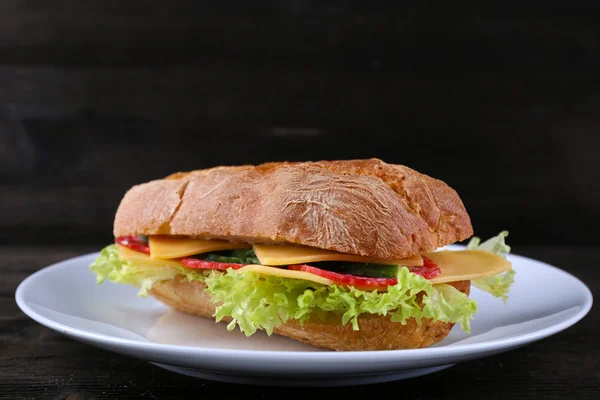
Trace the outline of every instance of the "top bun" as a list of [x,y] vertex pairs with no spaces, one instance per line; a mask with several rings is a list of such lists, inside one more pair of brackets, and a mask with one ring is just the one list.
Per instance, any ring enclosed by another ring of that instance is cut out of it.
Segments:
[[134,186],[126,193],[119,206],[114,220],[114,235],[183,235],[201,238],[215,238],[233,241],[272,243],[291,243],[351,254],[388,259],[399,259],[434,250],[445,245],[466,239],[473,234],[470,218],[457,192],[443,182],[401,165],[388,164],[378,159],[327,161],[294,163],[288,162],[276,162],[253,166],[249,165],[222,167],[173,174],[165,178]]

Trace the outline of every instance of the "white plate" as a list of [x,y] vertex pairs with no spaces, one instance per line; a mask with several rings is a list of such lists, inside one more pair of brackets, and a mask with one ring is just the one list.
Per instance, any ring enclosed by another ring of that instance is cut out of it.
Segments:
[[144,299],[136,296],[137,288],[108,282],[97,286],[89,266],[98,253],[67,260],[40,270],[23,281],[16,291],[17,305],[30,317],[39,323],[75,339],[118,353],[146,360],[169,370],[196,377],[229,382],[258,384],[327,386],[364,384],[397,380],[431,373],[455,364],[510,350],[544,338],[568,328],[586,315],[592,306],[592,293],[580,280],[553,266],[517,255],[508,256],[517,273],[507,304],[473,287],[472,296],[478,303],[478,312],[472,322],[472,332],[467,336],[457,325],[445,340],[428,349],[357,352],[336,352],[317,349],[283,337],[258,334],[248,338],[236,331],[227,332],[224,324],[217,324],[210,320],[174,312],[150,297]]

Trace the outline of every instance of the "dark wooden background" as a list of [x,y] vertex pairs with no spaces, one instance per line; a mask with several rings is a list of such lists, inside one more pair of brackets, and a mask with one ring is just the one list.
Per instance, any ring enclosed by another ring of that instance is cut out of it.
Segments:
[[466,8],[456,2],[332,1],[325,5],[313,0],[249,1],[159,0],[4,0],[0,4],[0,399],[161,398],[210,397],[215,392],[221,397],[301,398],[371,396],[387,391],[411,398],[599,399],[599,314],[595,307],[590,315],[567,331],[515,351],[464,364],[427,377],[383,385],[329,389],[252,388],[186,378],[138,361],[75,342],[31,320],[15,305],[14,290],[26,276],[51,263],[98,249],[112,240],[112,220],[120,198],[131,185],[179,171],[228,164],[258,163],[265,161],[379,157],[389,162],[405,164],[446,181],[458,190],[471,215],[477,235],[488,236],[508,228],[514,251],[558,266],[581,278],[599,297],[600,153],[600,1],[479,2]]
[[389,162],[405,164],[448,182],[459,191],[473,219],[476,233],[484,237],[508,228],[512,245],[597,245],[600,219],[600,2],[529,2],[512,6],[504,2],[486,2],[465,8],[454,3],[440,4],[375,1],[366,5],[338,0],[325,5],[315,1],[219,1],[181,0],[159,1],[13,0],[0,2],[0,241],[5,244],[102,244],[111,240],[112,217],[124,191],[134,184],[174,172],[223,164],[257,163],[272,160],[302,160],[379,157]]

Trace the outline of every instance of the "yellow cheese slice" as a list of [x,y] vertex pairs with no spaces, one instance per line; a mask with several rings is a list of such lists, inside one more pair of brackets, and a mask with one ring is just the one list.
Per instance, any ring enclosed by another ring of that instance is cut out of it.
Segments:
[[[442,273],[430,280],[433,285],[442,283],[483,278],[509,271],[512,267],[511,263],[505,259],[490,252],[478,250],[463,250],[459,251],[439,251],[423,254],[439,266]],[[326,285],[334,285],[335,281],[307,272],[290,270],[262,265],[248,265],[236,270],[237,272],[252,271],[265,276],[272,275],[287,278],[308,280]],[[149,266],[162,267],[167,266],[177,268],[182,266],[178,260],[168,260],[153,258],[144,253],[132,250],[117,244],[120,257],[125,260]]]
[[301,279],[316,282],[325,285],[332,285],[336,283],[329,279],[310,273],[302,271],[297,271],[261,265],[247,265],[235,271],[241,273],[248,271],[254,272],[264,276],[278,276],[284,278]]
[[423,261],[420,255],[400,260],[384,260],[324,250],[312,247],[304,246],[270,245],[254,244],[253,249],[262,265],[289,265],[325,261],[348,261],[353,262],[382,264],[412,266],[419,266],[423,265]]
[[206,240],[183,238],[164,236],[149,236],[149,245],[152,258],[161,259],[171,259],[184,257],[197,254],[201,254],[215,251],[237,249],[250,248],[250,245],[242,243],[235,243],[219,240]]
[[177,268],[181,266],[180,262],[173,260],[165,260],[152,258],[148,254],[132,250],[124,246],[118,245],[119,257],[123,259],[137,264],[141,264],[149,266],[161,267],[168,266]]
[[[287,278],[299,279],[311,281],[327,285],[331,285],[335,283],[328,279],[303,271],[295,271],[260,265],[247,265],[235,271],[241,273],[248,271],[252,271],[264,276],[272,275]],[[119,255],[122,259],[138,264],[146,266],[162,267],[167,266],[177,268],[182,266],[181,262],[174,260],[165,260],[153,258],[146,254],[141,252],[135,251],[117,244]]]
[[441,269],[441,274],[434,277],[430,280],[434,284],[466,280],[478,279],[495,275],[508,271],[512,268],[511,263],[505,259],[495,254],[481,250],[461,250],[459,251],[440,251],[423,254],[430,259]]

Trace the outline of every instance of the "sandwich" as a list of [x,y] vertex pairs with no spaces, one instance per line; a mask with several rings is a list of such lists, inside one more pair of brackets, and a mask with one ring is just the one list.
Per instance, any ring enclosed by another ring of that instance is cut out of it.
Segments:
[[[474,286],[504,300],[514,279],[514,271],[506,256],[511,248],[505,243],[506,231],[483,242],[473,235],[471,220],[458,193],[444,182],[402,165],[390,164],[377,159],[302,162],[272,162],[258,165],[224,166],[179,173],[134,186],[126,192],[116,211],[113,233],[116,241],[103,249],[90,267],[98,283],[108,280],[137,287],[139,296],[151,296],[173,309],[226,323],[227,330],[239,329],[249,337],[259,331],[280,335],[321,348],[339,351],[356,351],[425,348],[444,340],[456,323],[468,333],[478,305],[469,295]],[[447,245],[468,240],[468,245],[457,250],[448,249]]]

